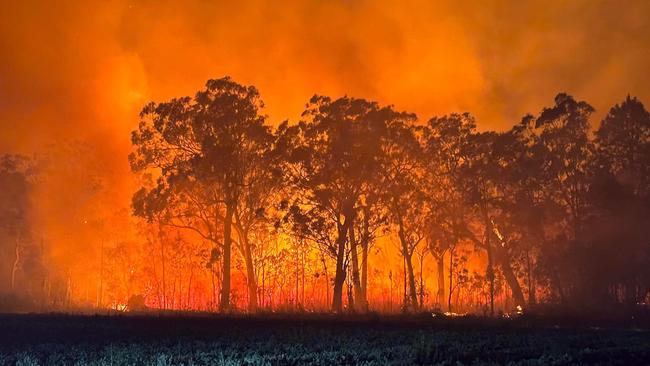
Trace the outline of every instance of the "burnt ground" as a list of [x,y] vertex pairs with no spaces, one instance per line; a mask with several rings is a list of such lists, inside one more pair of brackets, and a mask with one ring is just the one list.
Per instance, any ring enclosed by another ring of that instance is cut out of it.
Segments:
[[635,365],[650,364],[650,332],[638,322],[573,317],[525,317],[514,319],[450,318],[428,314],[413,316],[344,316],[305,314],[301,315],[271,314],[252,316],[221,316],[206,314],[157,313],[153,314],[72,315],[48,314],[0,315],[0,365],[240,365],[350,365],[473,364],[520,364],[524,365],[605,364]]

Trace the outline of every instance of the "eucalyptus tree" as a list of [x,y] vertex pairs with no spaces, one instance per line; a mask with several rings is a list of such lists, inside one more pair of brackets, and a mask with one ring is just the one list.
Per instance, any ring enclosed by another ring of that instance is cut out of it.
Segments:
[[[521,194],[520,190],[526,190],[521,180],[516,180],[521,161],[521,146],[515,138],[509,132],[503,133],[484,132],[477,136],[484,142],[476,145],[480,147],[475,155],[473,166],[470,170],[470,174],[476,178],[471,181],[476,182],[470,188],[472,201],[483,220],[485,236],[483,243],[488,255],[488,279],[490,283],[490,292],[491,310],[494,314],[494,273],[492,268],[494,263],[498,265],[511,291],[515,306],[524,306],[525,302],[521,285],[515,268],[518,264],[517,260],[522,249],[522,233],[521,218],[527,215],[521,210],[534,209],[536,206],[522,207],[519,201]],[[530,200],[524,200],[525,204],[532,204]]]
[[[410,118],[408,114],[396,112],[390,107],[380,107],[377,103],[361,99],[345,97],[334,100],[324,96],[314,96],[310,101],[299,124],[291,126],[285,124],[280,127],[281,140],[279,144],[286,154],[285,174],[294,191],[288,200],[289,208],[287,219],[291,224],[294,234],[310,239],[317,244],[322,251],[334,259],[336,264],[332,304],[332,310],[336,312],[343,311],[342,292],[348,266],[352,264],[352,281],[356,297],[362,308],[366,307],[365,293],[358,267],[358,246],[354,222],[360,222],[362,229],[360,237],[364,253],[373,237],[374,227],[371,208],[375,204],[378,172],[382,167],[378,157],[381,156],[381,136],[386,133],[387,125],[398,119]],[[367,253],[362,255],[362,267],[367,265]]]
[[544,108],[531,122],[534,143],[531,147],[533,167],[531,171],[539,182],[539,194],[544,206],[544,230],[550,237],[546,239],[540,249],[540,268],[548,279],[553,291],[562,301],[566,301],[569,290],[580,275],[574,262],[570,259],[573,255],[580,256],[576,243],[582,241],[581,235],[585,233],[583,225],[589,216],[590,205],[588,195],[590,182],[589,175],[590,164],[593,154],[593,144],[589,137],[589,118],[594,111],[593,107],[586,102],[577,100],[565,93],[560,93],[555,97],[553,106]]
[[257,233],[272,231],[273,222],[275,213],[273,209],[280,198],[282,183],[282,178],[279,166],[278,155],[273,141],[269,140],[268,137],[260,147],[259,154],[250,156],[247,162],[248,167],[242,177],[242,189],[240,193],[240,197],[233,216],[234,218],[233,225],[237,234],[236,245],[243,257],[246,271],[248,295],[248,312],[257,312],[258,302],[258,291],[256,267],[254,255],[258,246],[262,246]]
[[417,293],[412,258],[416,249],[424,243],[426,218],[422,185],[423,166],[422,161],[422,147],[414,124],[415,115],[404,115],[401,119],[396,119],[390,123],[382,140],[381,169],[381,180],[383,200],[391,223],[397,230],[397,235],[400,251],[404,261],[408,291],[405,295],[405,310],[414,310],[418,308]]
[[568,94],[560,93],[555,97],[555,106],[544,108],[535,121],[535,130],[538,136],[536,150],[541,155],[539,159],[543,164],[539,173],[546,184],[546,191],[551,199],[562,207],[568,213],[564,224],[567,235],[575,239],[579,235],[581,223],[585,216],[587,208],[588,173],[589,163],[593,148],[592,143],[589,138],[589,117],[594,111],[593,107],[584,101],[578,101]]
[[[505,160],[499,161],[498,151],[501,138],[499,134],[492,132],[477,132],[474,118],[466,113],[433,118],[424,130],[426,153],[429,158],[428,179],[428,198],[432,217],[428,233],[431,252],[439,261],[439,268],[443,265],[442,258],[446,250],[454,248],[460,240],[469,240],[478,248],[486,251],[488,262],[486,270],[486,277],[490,284],[490,300],[492,314],[494,311],[494,272],[497,265],[501,268],[512,292],[516,305],[523,305],[523,295],[517,277],[512,268],[509,246],[494,220],[502,211],[498,203],[504,193],[498,180]],[[454,261],[451,253],[449,261]],[[443,298],[439,292],[439,301]]]
[[[359,307],[361,311],[367,310],[368,304],[367,293],[368,295],[368,282],[369,254],[370,250],[376,243],[376,239],[385,232],[388,219],[388,212],[381,203],[380,186],[372,184],[366,194],[361,198],[354,224],[350,229],[350,233],[356,237],[361,251],[360,268],[357,272],[360,272],[360,291],[356,303]],[[354,262],[352,266],[357,266]],[[353,276],[355,275],[355,271],[353,271]]]
[[471,136],[475,133],[476,124],[473,117],[467,113],[431,118],[422,130],[425,169],[424,174],[428,224],[426,228],[427,242],[431,253],[437,262],[438,283],[437,302],[441,307],[446,302],[444,258],[448,253],[453,260],[450,252],[465,236],[465,223],[471,219],[471,212],[466,205],[466,194],[462,188],[464,183],[463,167],[470,161]]
[[595,135],[595,149],[591,170],[590,202],[593,206],[590,226],[587,232],[591,234],[588,253],[582,256],[580,264],[594,281],[586,283],[593,284],[587,290],[587,296],[609,300],[617,300],[619,296],[606,289],[621,288],[625,302],[632,306],[646,297],[650,290],[650,271],[647,264],[650,259],[648,241],[648,227],[650,220],[650,114],[638,99],[628,96],[623,102],[612,107],[601,123]]
[[265,156],[273,144],[272,134],[261,111],[264,105],[255,86],[242,86],[227,77],[208,81],[204,89],[196,93],[194,97],[175,98],[167,102],[147,104],[140,114],[141,120],[138,129],[131,134],[134,151],[129,156],[133,172],[149,174],[153,181],[139,190],[133,197],[133,208],[136,215],[151,220],[159,216],[168,225],[191,230],[221,248],[223,281],[220,299],[220,310],[225,311],[230,309],[230,275],[233,219],[243,224],[235,215],[243,213],[247,204],[242,204],[242,199],[247,199],[252,177],[257,175],[260,169],[267,169]]
[[533,131],[535,120],[531,115],[526,115],[520,122],[507,131],[497,136],[493,148],[494,167],[490,178],[499,191],[494,203],[495,213],[492,222],[496,240],[507,253],[512,262],[519,265],[527,286],[528,304],[533,306],[536,302],[536,270],[540,249],[547,242],[545,225],[550,219],[553,206],[543,199],[544,193],[544,185],[539,173],[543,161],[539,160],[540,155],[536,153],[536,136]]

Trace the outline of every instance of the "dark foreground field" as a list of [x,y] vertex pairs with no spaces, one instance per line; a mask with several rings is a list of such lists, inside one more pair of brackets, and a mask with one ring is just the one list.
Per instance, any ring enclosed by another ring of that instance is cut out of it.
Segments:
[[146,316],[0,315],[0,365],[281,365],[400,365],[423,364],[512,364],[535,365],[598,364],[641,365],[650,363],[650,332],[629,329],[605,329],[582,326],[543,326],[526,320],[489,321],[477,319],[449,319],[418,317],[406,318],[369,318],[360,319],[314,316],[300,319],[283,317],[242,318]]

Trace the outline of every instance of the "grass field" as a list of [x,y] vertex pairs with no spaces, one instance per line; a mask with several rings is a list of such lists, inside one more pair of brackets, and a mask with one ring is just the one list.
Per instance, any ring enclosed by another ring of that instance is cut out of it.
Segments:
[[346,318],[323,316],[304,318],[278,316],[247,318],[231,318],[207,316],[92,316],[53,315],[0,315],[0,365],[303,365],[326,365],[499,364],[544,365],[599,364],[637,365],[650,364],[650,333],[638,330],[596,329],[592,327],[544,327],[524,321],[489,321],[477,319],[397,318]]

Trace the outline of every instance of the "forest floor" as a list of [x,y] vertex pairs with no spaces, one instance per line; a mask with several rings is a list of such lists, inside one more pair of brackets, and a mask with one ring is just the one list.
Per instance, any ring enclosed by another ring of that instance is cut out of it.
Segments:
[[448,318],[428,315],[412,316],[367,316],[363,317],[320,315],[215,316],[211,315],[124,315],[100,316],[49,314],[12,315],[0,315],[0,365],[291,365],[365,365],[462,364],[565,365],[570,364],[637,365],[650,364],[650,331],[625,326],[599,327],[567,321],[562,323],[552,320],[520,318],[516,319]]

